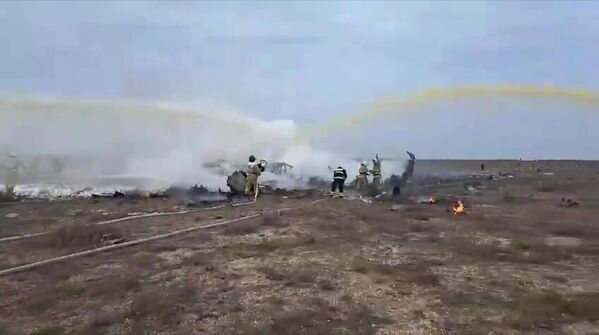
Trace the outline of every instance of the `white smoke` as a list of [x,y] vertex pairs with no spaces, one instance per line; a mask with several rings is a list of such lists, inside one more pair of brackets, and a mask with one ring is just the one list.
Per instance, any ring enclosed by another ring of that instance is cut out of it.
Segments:
[[[328,165],[341,160],[323,152],[317,152],[306,146],[297,146],[294,142],[298,130],[293,121],[285,120],[265,121],[224,107],[196,108],[183,107],[171,104],[126,103],[122,102],[76,102],[58,100],[0,97],[0,149],[3,155],[14,153],[22,160],[32,161],[50,155],[58,157],[66,163],[58,179],[52,179],[65,187],[103,187],[117,184],[148,189],[166,188],[172,185],[187,185],[200,184],[213,188],[226,188],[226,178],[222,172],[204,167],[206,163],[224,161],[225,173],[229,173],[239,166],[243,166],[251,154],[269,160],[286,161],[296,167],[293,171],[294,178],[310,175],[325,177],[329,176]],[[43,183],[50,181],[37,171],[20,172],[21,182],[32,180]]]
[[[333,175],[331,169],[341,166],[347,169],[351,181],[358,171],[358,162],[348,158],[348,154],[318,150],[307,144],[297,142],[297,125],[291,120],[262,120],[222,106],[214,106],[195,108],[164,103],[92,102],[5,97],[0,97],[0,156],[5,157],[9,153],[16,154],[29,168],[20,173],[19,183],[31,189],[52,183],[62,190],[75,190],[87,187],[105,190],[111,188],[118,189],[137,188],[149,190],[162,189],[175,185],[180,186],[203,185],[213,189],[226,189],[226,175],[245,165],[250,154],[269,161],[283,161],[294,166],[289,174],[282,176],[265,173],[261,179],[283,188],[304,187],[309,177],[318,177],[327,180]],[[39,160],[49,156],[59,158],[65,166],[56,176],[32,167],[42,165]],[[384,171],[388,174],[402,172],[402,162],[385,162]],[[217,169],[207,166],[216,165]]]

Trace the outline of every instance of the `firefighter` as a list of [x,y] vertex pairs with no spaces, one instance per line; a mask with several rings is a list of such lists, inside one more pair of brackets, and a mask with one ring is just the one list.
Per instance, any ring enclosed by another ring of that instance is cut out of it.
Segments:
[[356,186],[359,191],[365,189],[368,184],[368,173],[369,175],[368,167],[368,163],[364,160],[360,165],[359,172],[356,178]]
[[256,162],[255,156],[251,155],[249,158],[249,162],[248,164],[245,191],[246,196],[254,195],[255,198],[257,198],[258,192],[258,178],[265,169],[263,162]]
[[371,172],[372,172],[373,178],[373,186],[378,190],[379,186],[380,187],[382,175],[381,168],[381,162],[377,154],[375,159],[373,159],[373,168]]
[[344,187],[345,180],[347,179],[347,173],[345,169],[343,167],[339,166],[333,172],[333,180],[331,188],[331,196],[335,195],[337,188],[339,191],[339,196],[343,197]]

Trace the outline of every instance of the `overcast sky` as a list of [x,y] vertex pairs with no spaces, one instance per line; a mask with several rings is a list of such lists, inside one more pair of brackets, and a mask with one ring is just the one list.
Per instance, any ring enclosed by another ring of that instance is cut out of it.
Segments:
[[[260,2],[194,2],[26,1],[0,3],[0,91],[76,97],[129,98],[187,102],[208,101],[230,105],[245,112],[265,118],[293,119],[302,122],[316,122],[340,113],[351,113],[381,96],[399,95],[428,88],[461,85],[527,84],[586,88],[599,91],[599,1],[528,1],[338,2],[276,1]],[[373,136],[377,141],[375,151],[416,150],[426,157],[472,158],[477,157],[599,158],[599,120],[591,114],[575,114],[567,104],[544,114],[530,113],[516,103],[503,101],[509,111],[492,118],[477,116],[471,105],[468,109],[474,115],[458,114],[469,121],[456,121],[456,105],[421,118],[397,120],[395,129],[385,122],[386,135]]]

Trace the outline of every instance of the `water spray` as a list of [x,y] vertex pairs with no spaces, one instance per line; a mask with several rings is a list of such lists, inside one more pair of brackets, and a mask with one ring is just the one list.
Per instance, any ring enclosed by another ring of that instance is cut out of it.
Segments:
[[295,139],[301,142],[316,136],[325,135],[330,132],[348,129],[359,126],[366,122],[385,116],[394,116],[421,113],[425,107],[446,101],[463,100],[477,98],[502,97],[515,98],[541,98],[567,101],[586,106],[599,106],[599,94],[587,89],[574,89],[554,87],[514,85],[500,85],[496,86],[475,86],[433,89],[411,93],[402,97],[390,97],[377,99],[364,108],[354,113],[337,116],[322,124],[303,128]]

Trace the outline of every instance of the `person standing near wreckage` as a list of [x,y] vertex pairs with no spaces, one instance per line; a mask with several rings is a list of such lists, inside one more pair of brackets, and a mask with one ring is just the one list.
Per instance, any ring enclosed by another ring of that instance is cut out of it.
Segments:
[[359,172],[356,178],[356,186],[358,191],[362,190],[366,188],[368,184],[368,176],[369,172],[368,167],[368,163],[364,160],[360,165]]
[[378,190],[380,186],[381,182],[382,175],[381,166],[381,162],[379,158],[378,153],[373,160],[373,168],[371,172],[372,172],[373,178],[373,186]]
[[347,173],[345,169],[343,167],[339,166],[334,170],[333,175],[333,182],[331,188],[331,196],[334,196],[337,189],[339,190],[339,194],[342,198],[343,197],[344,187],[345,182],[347,178]]
[[258,178],[265,169],[262,163],[256,162],[256,157],[252,155],[249,157],[249,161],[247,169],[247,176],[246,181],[245,192],[246,196],[252,196],[253,194],[256,199],[258,192]]

